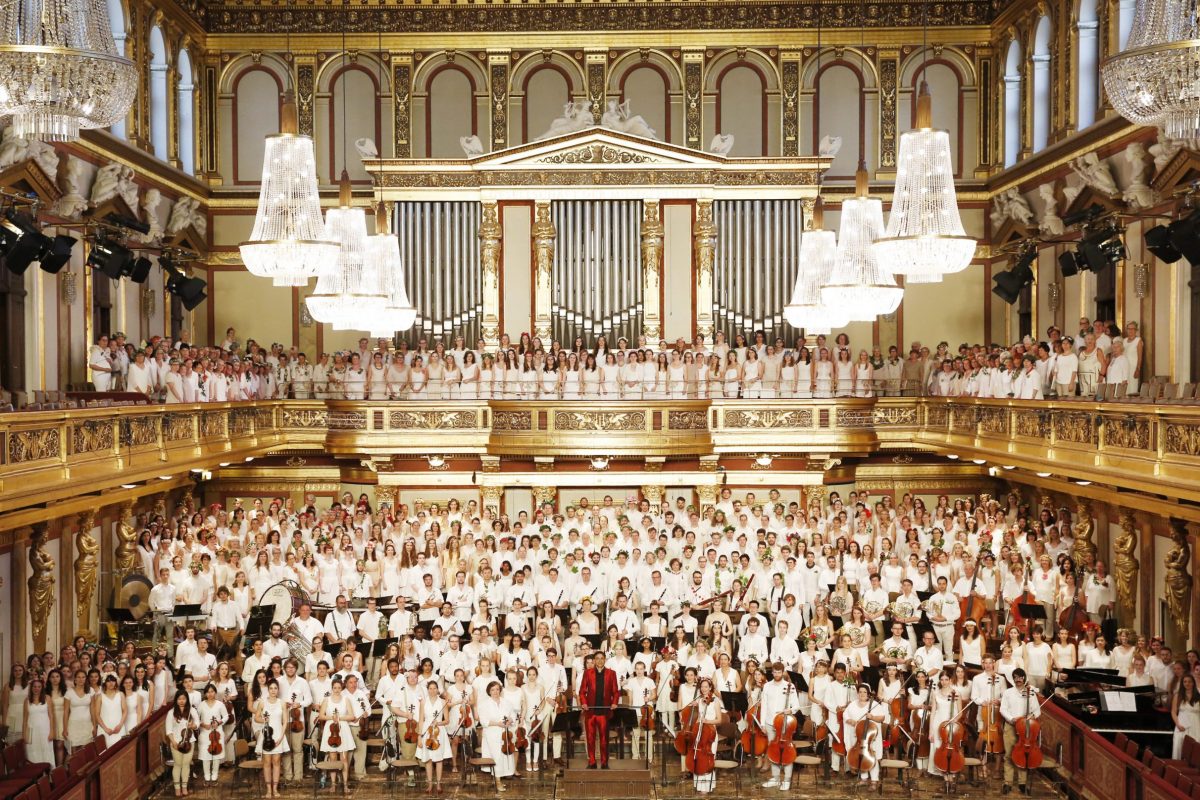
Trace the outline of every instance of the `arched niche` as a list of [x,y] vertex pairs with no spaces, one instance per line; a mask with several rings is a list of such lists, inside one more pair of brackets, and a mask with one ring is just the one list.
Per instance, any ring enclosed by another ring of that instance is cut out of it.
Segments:
[[660,51],[643,50],[624,54],[610,65],[607,97],[623,102],[629,102],[634,113],[643,116],[662,141],[683,144],[682,103],[682,77],[676,64]]
[[748,157],[776,155],[780,152],[781,114],[778,70],[770,58],[756,50],[738,49],[723,52],[714,57],[706,68],[704,100],[704,144],[715,134],[734,134],[735,140],[730,155]]
[[831,180],[852,180],[861,154],[865,157],[868,170],[874,170],[878,162],[879,98],[878,75],[871,60],[852,48],[827,48],[807,62],[802,72],[800,104],[801,128],[801,155],[816,155],[819,151],[819,141],[826,136],[842,137],[842,145],[826,177]]
[[948,131],[956,178],[963,177],[964,164],[978,164],[977,119],[978,95],[974,67],[969,58],[957,49],[944,47],[939,49],[917,50],[901,63],[900,74],[901,89],[898,105],[898,125],[901,133],[912,128],[921,81],[927,81],[933,103],[933,128]]
[[362,166],[361,158],[354,144],[358,139],[371,139],[382,156],[390,151],[391,131],[391,93],[387,69],[372,55],[360,51],[349,56],[331,55],[317,72],[314,102],[314,136],[316,140],[317,174],[325,181],[336,184],[343,169],[347,171],[352,183],[368,185],[373,182]]
[[272,56],[263,56],[257,59],[248,55],[232,60],[222,71],[219,82],[218,105],[218,131],[230,133],[218,138],[221,165],[230,165],[223,171],[226,182],[239,185],[258,185],[261,179],[264,138],[279,132],[281,96],[289,84],[289,70],[287,64]]
[[457,158],[463,155],[459,142],[461,136],[478,135],[486,150],[491,140],[486,130],[489,96],[487,76],[477,59],[457,53],[439,53],[422,60],[414,75],[412,107],[414,124],[413,137],[413,154],[419,157],[442,158]]
[[[586,83],[580,64],[560,51],[534,51],[518,61],[512,72],[510,80],[510,127],[509,138],[516,144],[533,141],[548,130],[552,121],[562,115],[565,103],[586,98]],[[510,130],[515,123],[517,131]]]

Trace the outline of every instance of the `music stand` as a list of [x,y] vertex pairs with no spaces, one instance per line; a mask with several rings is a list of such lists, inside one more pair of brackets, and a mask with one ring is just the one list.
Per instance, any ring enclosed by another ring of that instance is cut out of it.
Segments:
[[1032,623],[1035,620],[1045,621],[1047,617],[1045,609],[1041,604],[1035,603],[1030,604],[1018,603],[1018,610],[1026,623],[1026,628],[1025,632],[1027,640],[1031,637]]
[[[265,639],[269,636],[270,628],[273,623],[276,604],[266,604],[252,607],[247,621],[245,634],[247,638],[256,639]],[[306,644],[311,645],[311,641]]]
[[788,670],[787,674],[792,683],[799,692],[806,693],[808,690],[808,686],[807,682],[801,673]]
[[748,696],[743,692],[737,692],[721,691],[720,696],[727,712],[737,711],[740,715],[745,715],[748,709]]

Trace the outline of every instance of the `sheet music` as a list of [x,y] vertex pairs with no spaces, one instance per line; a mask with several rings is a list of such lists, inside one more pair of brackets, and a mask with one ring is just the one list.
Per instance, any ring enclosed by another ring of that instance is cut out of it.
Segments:
[[1105,710],[1111,712],[1137,712],[1136,695],[1132,693],[1117,691],[1101,691],[1102,704]]

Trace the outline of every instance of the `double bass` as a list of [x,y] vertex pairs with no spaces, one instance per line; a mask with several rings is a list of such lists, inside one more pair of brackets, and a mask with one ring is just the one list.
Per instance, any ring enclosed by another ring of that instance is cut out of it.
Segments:
[[1040,747],[1040,719],[1031,716],[1033,688],[1027,685],[1022,688],[1026,696],[1026,709],[1024,715],[1014,720],[1013,724],[1016,736],[1011,755],[1013,763],[1020,769],[1037,769],[1043,761],[1043,757]]
[[963,627],[966,620],[971,619],[978,625],[986,614],[986,603],[976,595],[975,591],[979,576],[980,566],[977,561],[967,595],[960,600],[960,613],[955,625],[955,632],[956,638],[961,636]]
[[711,773],[715,767],[715,755],[713,751],[713,745],[716,739],[716,724],[704,721],[704,717],[708,707],[715,700],[711,699],[705,700],[700,700],[704,705],[696,709],[692,741],[685,757],[685,766],[686,770],[697,777]]
[[[796,751],[793,741],[798,725],[797,717],[789,712],[783,711],[775,715],[772,725],[774,735],[766,750],[767,759],[773,764],[781,766],[787,766],[793,764],[796,758]],[[789,681],[785,690],[784,709],[789,705],[790,695],[794,688]]]
[[1032,605],[1038,603],[1036,596],[1028,586],[1033,572],[1032,559],[1027,557],[1023,574],[1022,593],[1009,604],[1009,625],[1014,625],[1023,629],[1028,640],[1030,621],[1022,616],[1019,609],[1020,605]]
[[1088,619],[1086,612],[1079,601],[1080,584],[1084,574],[1083,568],[1076,568],[1073,572],[1075,583],[1071,605],[1061,611],[1058,618],[1059,629],[1067,629],[1076,640],[1083,632],[1084,626]]
[[958,698],[957,692],[950,692],[950,718],[940,724],[938,729],[939,735],[939,744],[933,756],[935,766],[944,773],[951,775],[962,771],[965,765],[962,747],[966,732],[965,726],[958,718],[964,709],[959,709],[959,713],[954,713],[955,702]]

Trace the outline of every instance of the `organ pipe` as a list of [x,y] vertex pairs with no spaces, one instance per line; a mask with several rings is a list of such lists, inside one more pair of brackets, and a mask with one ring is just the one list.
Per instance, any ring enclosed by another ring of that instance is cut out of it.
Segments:
[[482,214],[478,203],[450,201],[401,201],[396,204],[394,225],[411,297],[415,298],[418,312],[416,327],[418,334],[431,340],[442,338],[449,348],[457,335],[462,335],[470,347],[481,336],[483,288],[478,240]]
[[713,277],[713,316],[716,329],[724,330],[731,344],[736,333],[745,333],[750,340],[755,330],[763,330],[769,343],[778,335],[791,342],[797,333],[782,320],[781,309],[788,300],[796,275],[803,216],[800,200],[760,199],[756,200],[727,200],[714,202],[714,218],[717,228],[717,254]]

